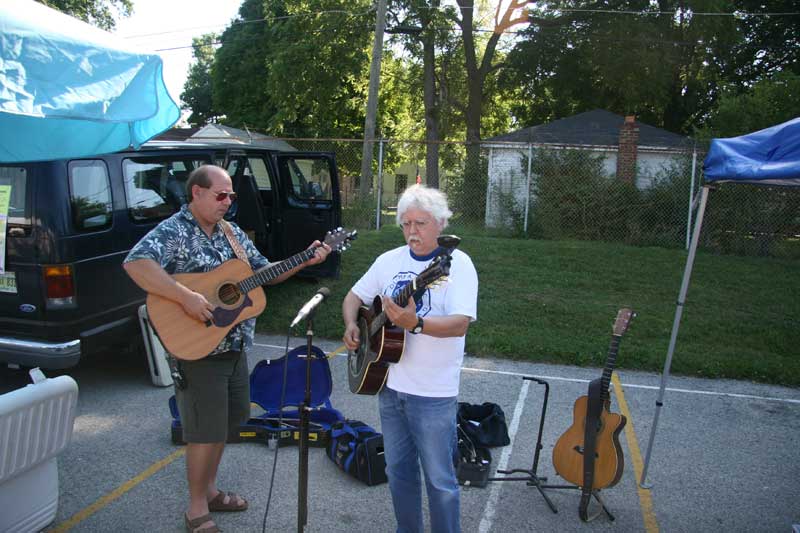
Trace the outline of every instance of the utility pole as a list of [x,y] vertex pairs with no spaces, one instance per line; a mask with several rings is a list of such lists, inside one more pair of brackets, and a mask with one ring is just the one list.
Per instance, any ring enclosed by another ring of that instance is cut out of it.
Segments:
[[367,108],[364,131],[364,139],[359,196],[366,199],[372,179],[372,167],[371,169],[373,147],[375,139],[376,122],[383,42],[386,13],[386,0],[377,0],[377,5],[376,27],[372,55],[369,84]]

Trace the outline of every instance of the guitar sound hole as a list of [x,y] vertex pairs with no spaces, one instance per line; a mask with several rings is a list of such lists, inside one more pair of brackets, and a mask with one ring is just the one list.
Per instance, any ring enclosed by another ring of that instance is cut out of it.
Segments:
[[226,283],[220,287],[218,292],[218,296],[221,302],[226,305],[232,305],[236,303],[239,299],[241,295],[240,291],[236,285],[231,283]]

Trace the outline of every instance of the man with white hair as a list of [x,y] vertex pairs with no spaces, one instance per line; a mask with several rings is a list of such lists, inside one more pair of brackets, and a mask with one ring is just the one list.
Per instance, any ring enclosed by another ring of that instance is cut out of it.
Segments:
[[380,294],[387,317],[395,326],[406,330],[403,354],[399,362],[390,366],[386,383],[379,396],[380,413],[388,480],[392,497],[398,532],[424,532],[419,465],[424,470],[432,532],[460,532],[459,489],[455,472],[457,400],[466,333],[470,323],[476,319],[478,281],[476,271],[468,255],[459,250],[453,250],[450,272],[446,283],[426,288],[418,299],[410,298],[405,308],[398,305],[392,299],[441,252],[437,240],[452,214],[442,191],[414,184],[405,191],[398,202],[397,217],[407,244],[381,254],[343,300],[344,342],[351,351],[359,347],[358,308]]

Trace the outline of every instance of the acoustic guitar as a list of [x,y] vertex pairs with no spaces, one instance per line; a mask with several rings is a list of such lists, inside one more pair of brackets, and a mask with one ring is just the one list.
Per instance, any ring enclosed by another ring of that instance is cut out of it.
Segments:
[[573,413],[573,423],[558,440],[553,450],[553,462],[556,472],[567,481],[582,488],[584,497],[581,503],[581,518],[585,519],[585,513],[592,491],[615,485],[620,479],[623,473],[624,459],[618,436],[626,424],[626,418],[622,415],[610,412],[609,384],[615,364],[621,338],[634,315],[632,310],[625,308],[619,310],[614,324],[611,342],[605,367],[601,378],[590,383],[587,395],[579,397],[574,404]]
[[[314,257],[315,248],[309,248],[281,262],[268,265],[254,272],[247,263],[238,259],[230,259],[209,272],[174,274],[173,278],[191,290],[202,294],[214,307],[211,320],[204,322],[196,320],[185,313],[183,307],[178,302],[153,294],[148,294],[146,300],[147,311],[151,322],[161,342],[169,353],[179,359],[194,360],[203,358],[215,349],[232,328],[241,322],[260,314],[266,308],[266,295],[260,287]],[[340,228],[327,232],[324,242],[334,251],[343,251],[357,236],[357,232]]]
[[[375,395],[383,388],[391,364],[399,362],[403,353],[405,341],[405,331],[391,323],[383,310],[381,296],[374,297],[372,306],[360,306],[357,320],[360,338],[359,347],[354,351],[348,351],[348,377],[351,392],[358,394]],[[402,307],[406,306],[411,295],[417,300],[427,288],[443,282],[449,272],[452,251],[459,244],[460,238],[453,236],[439,236],[439,243],[443,251],[434,258],[424,271],[402,288],[392,300]]]

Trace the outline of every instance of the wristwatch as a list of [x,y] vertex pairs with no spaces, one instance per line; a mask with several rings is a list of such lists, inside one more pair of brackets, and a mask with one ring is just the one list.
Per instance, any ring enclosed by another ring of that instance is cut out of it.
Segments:
[[424,323],[423,318],[418,316],[418,320],[416,325],[411,329],[408,331],[413,334],[418,334],[422,332],[423,331]]

